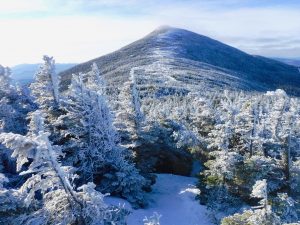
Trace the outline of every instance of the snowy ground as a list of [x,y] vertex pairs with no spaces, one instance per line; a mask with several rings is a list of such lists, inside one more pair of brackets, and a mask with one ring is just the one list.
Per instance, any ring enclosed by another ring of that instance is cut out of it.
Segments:
[[[157,182],[153,187],[153,191],[147,195],[149,202],[149,206],[145,209],[132,210],[132,212],[128,218],[128,225],[143,225],[143,218],[152,216],[155,211],[162,216],[160,220],[160,225],[213,225],[206,214],[207,212],[205,206],[200,205],[198,201],[194,198],[200,191],[194,186],[198,179],[191,177],[187,177],[169,174],[157,174]],[[131,209],[130,204],[123,200],[111,197],[106,197],[106,202],[112,204],[125,203],[127,209]]]

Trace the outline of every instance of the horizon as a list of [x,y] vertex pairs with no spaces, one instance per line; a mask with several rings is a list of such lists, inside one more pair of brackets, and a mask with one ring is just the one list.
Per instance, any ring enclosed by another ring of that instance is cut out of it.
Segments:
[[283,3],[278,0],[267,1],[233,0],[224,1],[218,0],[204,0],[200,2],[195,0],[182,1],[178,0],[172,1],[168,0],[160,1],[156,0],[149,2],[142,0],[130,0],[125,2],[118,0],[93,0],[89,1],[79,0],[51,0],[12,0],[8,1],[0,0],[0,23],[3,40],[0,44],[0,64],[6,66],[13,66],[23,64],[41,63],[44,54],[54,56],[57,63],[80,63],[115,51],[145,36],[162,25],[167,25],[188,30],[217,40],[253,55],[259,55],[272,58],[300,59],[300,13],[300,2],[295,0],[288,0]]

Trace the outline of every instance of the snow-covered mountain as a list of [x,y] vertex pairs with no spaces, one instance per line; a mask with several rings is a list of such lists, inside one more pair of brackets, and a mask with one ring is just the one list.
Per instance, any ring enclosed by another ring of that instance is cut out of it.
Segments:
[[132,67],[139,67],[138,73],[142,79],[145,86],[157,89],[160,92],[167,88],[169,92],[171,88],[206,90],[230,89],[264,91],[282,88],[291,94],[300,95],[300,74],[297,67],[289,65],[267,58],[259,56],[253,56],[215,40],[186,30],[169,27],[160,27],[145,37],[112,53],[89,61],[78,65],[61,73],[63,76],[65,86],[69,83],[70,79],[72,73],[84,72],[89,71],[93,62],[97,63],[102,73],[108,81],[118,84],[122,84],[129,76],[129,72]]

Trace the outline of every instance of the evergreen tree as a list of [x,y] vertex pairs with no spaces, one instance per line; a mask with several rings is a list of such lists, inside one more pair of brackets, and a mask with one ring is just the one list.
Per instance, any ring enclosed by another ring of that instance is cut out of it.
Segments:
[[6,97],[2,97],[0,100],[0,132],[6,132],[13,131],[15,126],[16,126],[16,120],[15,122],[16,113],[17,113],[11,104],[8,98]]
[[[27,114],[31,111],[35,109],[35,105],[34,105],[30,96],[25,93],[26,87],[17,86],[13,84],[11,77],[11,73],[8,67],[5,68],[0,65],[0,132],[12,132],[20,134],[26,134],[27,130]],[[15,164],[14,160],[10,156],[10,152],[2,145],[0,145],[0,172],[6,173],[10,173],[10,175],[14,175],[16,171],[15,170]]]
[[59,80],[55,71],[55,62],[53,58],[48,56],[43,56],[44,64],[40,66],[40,67],[39,71],[35,74],[35,80],[30,86],[32,94],[35,98],[35,100],[41,109],[46,110],[54,109],[58,107],[59,103]]
[[32,111],[35,107],[30,96],[25,93],[26,87],[22,87],[13,85],[11,77],[11,70],[7,67],[2,67],[0,64],[0,132],[13,132],[23,134],[25,134],[27,129],[26,128],[27,124],[26,117],[28,112]]
[[11,71],[9,67],[3,67],[1,64],[0,67],[0,96],[5,93],[9,93],[10,92],[12,88],[11,83]]
[[292,163],[290,170],[290,174],[291,180],[290,179],[291,189],[291,195],[297,199],[297,202],[299,202],[300,198],[300,160],[299,158],[295,160]]
[[259,206],[255,207],[254,206],[254,210],[246,210],[241,214],[235,214],[232,216],[227,217],[223,219],[221,224],[224,225],[236,225],[240,224],[259,225],[278,225],[282,224],[280,218],[275,215],[272,211],[271,207],[268,202],[268,197],[267,182],[264,178],[264,180],[259,180],[254,184],[253,189],[251,195],[252,197],[260,199],[259,204]]
[[[12,216],[8,220],[13,220],[15,224],[25,224],[29,223],[38,224],[72,224],[76,223],[83,224],[105,224],[106,219],[110,217],[110,222],[114,221],[113,212],[103,203],[103,196],[101,193],[94,191],[95,185],[89,183],[78,189],[83,192],[76,192],[72,186],[70,180],[74,179],[69,168],[62,167],[57,159],[61,156],[61,151],[59,147],[51,144],[48,138],[49,134],[43,131],[43,118],[40,111],[36,111],[32,115],[34,119],[30,127],[36,131],[30,136],[23,136],[18,134],[8,133],[0,134],[0,141],[13,151],[12,156],[17,158],[17,168],[21,175],[29,174],[33,175],[20,187],[18,191],[22,197],[22,200],[27,210],[26,214],[22,214],[18,216]],[[39,200],[37,192],[43,196],[42,202]]]
[[101,77],[99,68],[98,67],[96,63],[93,63],[91,69],[91,71],[87,73],[87,81],[86,85],[87,85],[89,89],[93,90],[101,95],[106,95],[106,84],[105,80]]
[[246,98],[242,100],[242,103],[238,114],[237,115],[237,120],[236,131],[239,141],[238,139],[239,143],[238,149],[241,153],[245,154],[249,154],[249,157],[251,157],[258,152],[259,152],[262,146],[259,136],[260,129],[259,128],[259,111],[260,99],[252,101],[252,99],[248,97],[249,98],[245,97]]
[[272,208],[275,214],[280,217],[281,221],[285,223],[290,223],[298,221],[297,208],[296,204],[298,203],[293,199],[294,198],[288,196],[287,193],[278,193],[276,197],[272,199]]
[[144,116],[141,110],[140,96],[139,91],[137,85],[137,79],[136,74],[137,68],[133,68],[130,70],[129,81],[125,82],[123,87],[119,95],[119,103],[120,107],[116,115],[117,120],[116,125],[122,133],[128,133],[123,136],[128,139],[133,140],[134,144],[135,144],[141,134],[142,128],[144,124]]
[[140,176],[136,168],[130,161],[130,154],[124,149],[119,146],[119,138],[113,125],[113,117],[108,106],[105,96],[96,92],[83,82],[83,74],[73,75],[72,83],[69,89],[68,100],[64,102],[65,109],[67,113],[59,119],[65,122],[68,128],[65,135],[71,137],[69,145],[72,152],[72,160],[74,165],[79,168],[79,172],[85,181],[94,181],[98,184],[98,188],[102,191],[121,195],[129,200],[133,203],[139,204],[143,204],[143,193],[142,188],[145,183],[144,178]]

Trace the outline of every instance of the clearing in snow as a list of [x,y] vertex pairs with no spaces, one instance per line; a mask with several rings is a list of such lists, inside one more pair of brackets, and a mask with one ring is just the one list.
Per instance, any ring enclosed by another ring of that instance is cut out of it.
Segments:
[[149,218],[156,212],[161,215],[160,222],[161,225],[213,225],[210,221],[206,207],[200,204],[195,198],[200,191],[195,185],[197,181],[197,178],[181,176],[169,174],[157,174],[157,178],[156,182],[153,186],[152,192],[147,194],[149,204],[146,209],[140,209],[136,210],[132,209],[129,203],[121,199],[112,197],[106,197],[105,200],[107,203],[115,205],[124,204],[126,208],[131,210],[132,212],[129,216],[127,221],[128,225],[142,225],[145,217]]

